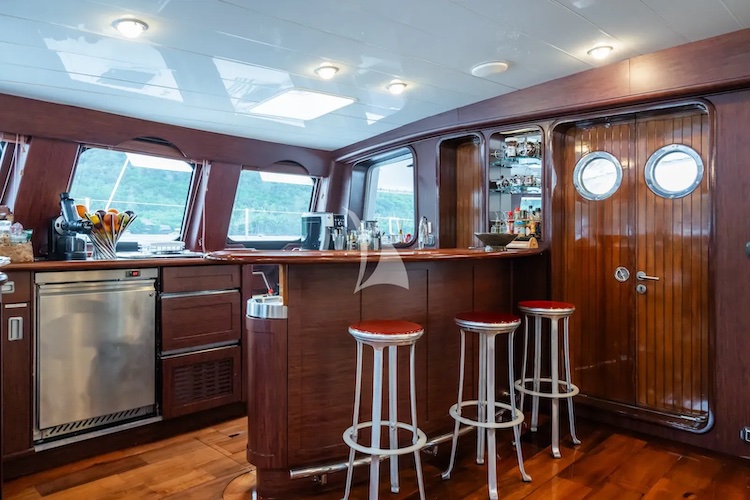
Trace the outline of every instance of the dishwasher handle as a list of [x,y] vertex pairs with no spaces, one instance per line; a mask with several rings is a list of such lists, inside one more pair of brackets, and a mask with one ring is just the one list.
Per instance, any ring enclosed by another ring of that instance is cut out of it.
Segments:
[[152,279],[146,280],[122,281],[87,282],[73,283],[49,284],[44,284],[38,285],[40,295],[61,295],[81,293],[129,292],[134,291],[150,291],[155,293],[156,289],[156,280]]

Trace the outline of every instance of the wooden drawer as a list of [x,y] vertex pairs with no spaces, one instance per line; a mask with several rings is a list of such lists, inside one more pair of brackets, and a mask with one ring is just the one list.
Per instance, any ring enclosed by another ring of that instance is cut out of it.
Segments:
[[241,322],[243,315],[241,308],[241,300],[239,290],[226,292],[176,296],[162,296],[161,301],[161,312],[162,352],[170,351],[227,341],[239,341],[241,334]]
[[163,417],[167,419],[233,403],[241,400],[241,349],[239,345],[171,357],[162,360],[163,381],[162,396]]
[[241,284],[240,265],[205,265],[203,266],[171,267],[162,268],[162,292],[167,293],[194,292],[199,291],[216,290],[239,289]]
[[2,287],[2,302],[6,304],[17,303],[30,302],[32,297],[31,276],[31,272],[19,271],[7,271],[8,280]]

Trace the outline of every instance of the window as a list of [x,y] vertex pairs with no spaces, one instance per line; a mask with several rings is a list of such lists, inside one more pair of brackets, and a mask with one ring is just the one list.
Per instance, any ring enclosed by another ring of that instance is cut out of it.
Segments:
[[153,243],[176,240],[181,237],[187,201],[194,169],[189,162],[147,155],[94,148],[88,148],[79,156],[69,192],[76,204],[86,205],[88,212],[112,209],[120,211],[131,210],[138,216],[119,241],[137,242],[143,246]]
[[363,220],[376,220],[382,234],[387,237],[386,241],[398,243],[400,233],[405,241],[409,234],[412,240],[403,242],[408,243],[416,239],[415,226],[415,208],[413,154],[409,151],[401,150],[397,156],[391,155],[385,159],[372,161],[367,172],[365,199],[363,214]]
[[687,146],[679,144],[673,144],[663,147],[653,153],[646,163],[645,172],[646,185],[656,194],[666,198],[678,198],[690,194],[700,183],[703,177],[704,167],[700,155],[693,149]]
[[241,172],[229,227],[228,238],[235,241],[250,242],[268,241],[273,242],[295,241],[300,239],[301,214],[310,210],[315,183],[310,176],[244,170]]
[[620,162],[611,154],[601,151],[596,151],[584,155],[577,163],[574,170],[574,185],[581,196],[589,200],[603,200],[613,195],[621,184],[623,172]]

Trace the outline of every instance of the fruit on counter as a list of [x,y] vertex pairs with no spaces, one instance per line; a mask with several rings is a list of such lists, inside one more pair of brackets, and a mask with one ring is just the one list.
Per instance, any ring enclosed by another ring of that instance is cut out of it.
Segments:
[[[129,210],[121,212],[116,209],[101,210],[101,209],[93,212],[84,212],[81,217],[91,222],[93,228],[89,236],[94,246],[95,250],[99,250],[99,254],[104,254],[108,258],[116,258],[115,251],[115,245],[119,239],[136,217],[135,213]],[[80,212],[78,207],[83,205],[80,205],[75,208]]]

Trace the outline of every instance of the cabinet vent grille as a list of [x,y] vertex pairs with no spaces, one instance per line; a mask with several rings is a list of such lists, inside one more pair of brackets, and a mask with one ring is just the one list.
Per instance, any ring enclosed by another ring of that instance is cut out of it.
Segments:
[[174,400],[176,405],[180,405],[207,400],[233,394],[233,359],[221,359],[214,361],[208,361],[174,368]]

